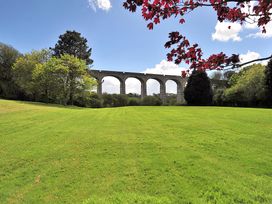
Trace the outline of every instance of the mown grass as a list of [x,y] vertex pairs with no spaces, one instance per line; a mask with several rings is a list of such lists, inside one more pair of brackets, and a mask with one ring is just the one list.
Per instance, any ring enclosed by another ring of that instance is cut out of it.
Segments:
[[0,100],[0,203],[82,203],[86,204],[101,203],[214,203],[272,203],[272,110],[266,109],[208,107],[130,107],[103,109],[85,109],[81,108],[49,106],[40,104]]

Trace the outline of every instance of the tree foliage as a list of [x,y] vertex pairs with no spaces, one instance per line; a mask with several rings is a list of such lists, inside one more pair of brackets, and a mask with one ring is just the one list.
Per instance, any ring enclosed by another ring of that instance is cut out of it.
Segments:
[[[222,22],[224,21],[237,22],[241,24],[248,23],[257,23],[258,26],[261,27],[263,32],[266,32],[265,26],[271,21],[272,11],[272,4],[270,0],[261,0],[257,1],[253,0],[234,0],[230,1],[220,0],[126,0],[123,5],[125,9],[127,9],[132,12],[136,11],[137,7],[140,7],[143,17],[148,23],[147,27],[153,30],[154,24],[158,24],[163,20],[173,17],[179,19],[180,24],[185,24],[185,16],[189,13],[201,8],[210,8],[214,10],[217,16],[218,21]],[[185,36],[176,31],[169,34],[169,41],[165,43],[165,47],[171,49],[167,55],[168,61],[175,61],[176,65],[183,61],[190,65],[190,69],[197,69],[201,70],[212,69],[222,69],[226,67],[235,67],[244,65],[248,63],[239,64],[239,55],[235,54],[228,56],[223,53],[213,54],[205,60],[203,57],[203,52],[197,43],[192,44]],[[186,76],[186,72],[183,72],[182,76]],[[267,57],[263,59],[271,58],[272,56]]]
[[33,71],[33,83],[39,95],[39,99],[48,103],[49,102],[57,103],[66,105],[68,101],[67,92],[68,87],[67,89],[66,83],[68,79],[69,68],[65,66],[61,63],[61,59],[58,59],[53,57],[53,58],[42,64],[37,64]]
[[36,86],[42,94],[47,100],[56,102],[64,105],[68,104],[73,104],[79,98],[86,98],[95,84],[95,81],[89,76],[87,67],[84,60],[81,60],[71,55],[65,54],[59,58],[53,57],[44,64],[38,64],[34,70],[33,75],[33,79]]
[[81,34],[75,31],[67,31],[64,34],[59,36],[59,39],[57,43],[54,48],[50,48],[53,52],[53,56],[60,57],[65,54],[71,55],[83,60],[85,60],[87,65],[91,65],[94,61],[90,58],[91,56],[92,49],[88,47],[87,43],[87,39],[81,36]]
[[91,91],[95,83],[94,79],[88,74],[88,67],[85,62],[85,61],[71,55],[65,54],[59,58],[51,56],[51,53],[47,50],[42,50],[40,51],[34,51],[18,58],[13,67],[13,77],[15,82],[30,100],[49,102],[57,103],[66,105],[67,104],[72,104],[79,98],[86,97]]
[[225,102],[231,105],[240,106],[256,106],[263,105],[264,103],[265,94],[264,83],[264,66],[260,64],[255,64],[245,68],[241,71],[240,72],[235,74],[231,77],[230,82],[231,87],[225,90],[223,97]]
[[126,95],[116,94],[108,94],[104,93],[102,96],[103,106],[106,107],[119,107],[128,105],[128,97]]
[[23,91],[26,97],[31,100],[35,100],[38,95],[39,95],[38,90],[35,83],[33,79],[33,71],[35,70],[36,66],[40,65],[46,62],[50,59],[51,55],[50,51],[43,49],[45,50],[37,51],[33,51],[22,56],[17,59],[13,66],[13,78],[16,84],[20,89],[22,91]]
[[162,105],[162,102],[160,98],[158,97],[160,96],[155,95],[153,96],[145,96],[142,101],[142,105],[147,106],[158,106]]
[[212,104],[212,101],[213,95],[210,80],[207,75],[208,74],[204,71],[194,70],[190,76],[188,80],[187,85],[185,88],[184,93],[185,100],[187,101],[188,105],[208,105]]
[[17,88],[13,80],[12,69],[12,67],[16,60],[20,55],[20,54],[17,50],[10,46],[2,43],[0,43],[0,96],[4,97],[5,98],[16,98],[16,94],[18,94]]

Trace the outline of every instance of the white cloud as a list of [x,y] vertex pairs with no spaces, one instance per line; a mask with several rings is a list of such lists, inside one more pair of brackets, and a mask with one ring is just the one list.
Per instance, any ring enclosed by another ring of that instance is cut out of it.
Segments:
[[256,52],[249,51],[245,54],[242,54],[239,56],[241,64],[242,63],[243,63],[257,59],[261,58],[260,57],[260,54]]
[[[155,65],[156,66],[152,68],[148,68],[141,73],[161,74],[170,75],[176,75],[181,76],[181,71],[185,69],[183,68],[182,68],[172,62],[169,62],[165,60],[162,60],[159,64]],[[120,83],[117,78],[111,77],[106,77],[104,78],[103,87],[103,92],[112,93],[120,93]],[[139,80],[132,78],[128,78],[126,81],[126,93],[136,93],[140,94],[141,92],[141,85]],[[152,95],[155,93],[159,93],[160,87],[159,83],[155,80],[151,79],[147,81],[147,93],[148,95]],[[166,89],[167,93],[176,93],[176,83],[172,81],[168,81],[166,85]]]
[[[241,41],[242,39],[239,35],[239,34],[243,29],[254,30],[260,30],[255,33],[251,33],[245,37],[260,38],[271,38],[272,36],[272,22],[269,22],[266,26],[266,33],[262,33],[262,26],[260,29],[258,26],[258,21],[259,17],[252,15],[242,26],[238,23],[226,22],[221,22],[223,23],[217,22],[217,23],[215,27],[216,32],[212,34],[212,39],[214,40],[225,41],[225,42],[230,40],[237,41]],[[251,1],[250,2],[243,4],[246,6],[240,10],[242,10],[242,12],[250,14],[254,14],[253,10],[254,6],[258,3]],[[231,26],[231,29],[228,29],[229,26]],[[272,15],[271,18],[272,20]]]
[[156,67],[152,68],[147,68],[143,73],[159,74],[166,75],[176,75],[180,76],[182,68],[175,64],[175,63],[164,60],[163,60],[160,62],[161,63],[154,66]]
[[261,38],[271,38],[272,36],[272,22],[270,22],[265,26],[266,28],[266,33],[262,33],[262,28],[259,28],[259,31],[256,33],[250,34],[246,37]]
[[96,12],[96,8],[98,8],[106,11],[110,10],[112,6],[110,0],[88,0],[90,7],[92,7]]
[[[242,54],[239,56],[241,64],[242,63],[248,62],[250,61],[261,58],[261,55],[260,54],[256,52],[249,51],[245,54]],[[261,61],[255,62],[256,63],[259,63],[263,65],[267,65],[267,64],[269,60],[265,60]],[[248,65],[254,64],[254,63],[250,63],[252,64],[248,64],[245,66],[250,66]]]
[[215,27],[215,33],[212,34],[212,39],[214,40],[223,41],[225,42],[230,40],[235,41],[240,41],[242,40],[239,34],[242,30],[242,26],[238,23],[224,22],[220,22],[218,21]]

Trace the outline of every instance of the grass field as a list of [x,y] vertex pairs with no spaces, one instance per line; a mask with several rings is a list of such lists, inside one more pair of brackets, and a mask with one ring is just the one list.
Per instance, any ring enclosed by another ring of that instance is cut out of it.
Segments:
[[254,109],[211,107],[129,107],[105,109],[85,109],[81,108],[49,106],[38,104],[0,100],[0,203],[82,203],[86,204],[99,203],[159,203],[163,204],[172,203],[272,203],[272,110],[266,109]]

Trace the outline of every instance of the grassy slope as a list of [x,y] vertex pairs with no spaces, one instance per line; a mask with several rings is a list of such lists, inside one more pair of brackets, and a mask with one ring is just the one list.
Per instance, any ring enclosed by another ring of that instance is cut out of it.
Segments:
[[0,100],[0,203],[131,203],[135,201],[148,203],[272,203],[272,110],[258,109],[224,108],[208,107],[130,107],[106,109],[88,109],[53,107],[35,104]]

